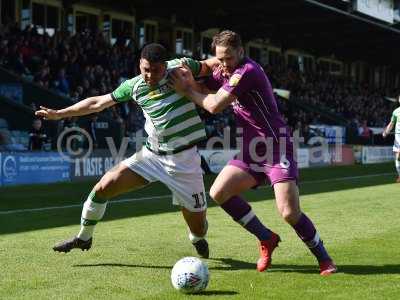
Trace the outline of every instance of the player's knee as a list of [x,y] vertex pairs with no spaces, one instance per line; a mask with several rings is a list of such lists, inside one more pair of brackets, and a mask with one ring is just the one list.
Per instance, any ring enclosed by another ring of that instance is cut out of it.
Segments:
[[282,217],[288,224],[293,225],[297,224],[298,220],[300,219],[301,213],[300,211],[288,209],[285,209],[280,212],[280,213]]
[[226,194],[223,189],[217,188],[213,186],[212,186],[210,190],[210,196],[213,200],[219,204],[223,203],[226,199]]
[[94,189],[96,193],[96,197],[102,200],[108,201],[106,200],[110,199],[107,197],[109,196],[106,188],[100,183],[101,182],[97,183]]
[[96,185],[95,187],[96,197],[99,197],[98,198],[106,201],[114,197],[114,193],[112,187],[112,180],[108,178],[104,178],[104,176]]

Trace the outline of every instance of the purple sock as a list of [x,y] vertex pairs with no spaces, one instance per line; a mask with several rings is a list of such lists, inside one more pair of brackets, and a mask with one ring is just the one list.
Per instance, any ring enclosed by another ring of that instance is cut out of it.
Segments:
[[307,246],[315,257],[316,257],[319,262],[329,260],[331,259],[328,254],[323,244],[323,242],[320,238],[318,233],[314,225],[310,219],[303,213],[296,225],[293,226],[297,234],[300,238]]
[[250,205],[243,199],[239,196],[235,196],[225,201],[221,206],[227,214],[229,214],[234,220],[240,224],[249,232],[256,236],[260,240],[268,240],[271,236],[271,231],[263,225],[257,217],[253,212]]

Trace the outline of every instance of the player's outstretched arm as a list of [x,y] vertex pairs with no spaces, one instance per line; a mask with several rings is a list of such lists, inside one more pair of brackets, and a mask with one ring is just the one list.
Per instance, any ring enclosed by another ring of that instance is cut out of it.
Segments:
[[384,129],[382,134],[383,138],[386,138],[390,133],[393,129],[394,125],[394,122],[391,121],[385,128],[386,129]]
[[40,105],[40,110],[36,111],[35,114],[36,116],[41,117],[47,120],[57,120],[70,117],[81,116],[99,112],[103,110],[116,104],[110,93],[105,95],[87,98],[73,105],[63,109],[57,110],[51,109]]

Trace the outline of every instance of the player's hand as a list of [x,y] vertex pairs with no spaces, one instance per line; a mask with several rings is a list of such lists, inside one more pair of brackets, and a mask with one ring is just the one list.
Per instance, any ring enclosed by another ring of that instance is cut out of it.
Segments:
[[61,119],[60,115],[57,112],[57,110],[50,109],[43,106],[40,106],[40,110],[39,110],[35,112],[35,116],[41,117],[45,120],[57,120]]
[[386,138],[387,136],[386,130],[384,130],[382,134],[383,138]]
[[187,65],[183,64],[182,66],[173,70],[169,75],[169,86],[174,89],[180,94],[185,95],[189,89],[191,89],[195,83],[195,79],[194,79],[191,71]]

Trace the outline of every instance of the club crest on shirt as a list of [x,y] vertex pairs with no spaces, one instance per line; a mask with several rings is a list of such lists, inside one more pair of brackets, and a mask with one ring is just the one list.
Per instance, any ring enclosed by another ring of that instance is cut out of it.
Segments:
[[164,85],[159,88],[161,94],[162,93],[166,93],[170,91],[171,89],[168,85]]
[[229,81],[229,85],[232,87],[233,87],[237,86],[242,76],[239,74],[233,74],[230,79]]
[[280,165],[282,169],[287,169],[285,170],[289,169],[290,165],[290,161],[287,159],[285,155],[283,155],[280,160]]

